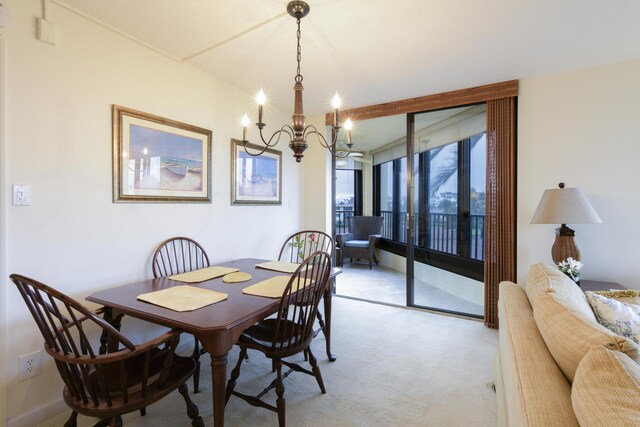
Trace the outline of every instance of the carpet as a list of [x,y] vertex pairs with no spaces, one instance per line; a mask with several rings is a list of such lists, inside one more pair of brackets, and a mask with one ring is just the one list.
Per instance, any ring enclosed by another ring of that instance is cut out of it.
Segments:
[[[324,338],[321,333],[312,344],[313,351],[318,359],[328,394],[322,395],[313,377],[295,372],[284,380],[285,389],[287,425],[294,427],[323,426],[497,426],[497,400],[489,385],[493,380],[492,362],[498,345],[498,331],[488,329],[480,322],[410,309],[399,308],[334,297],[332,347],[338,358],[334,363],[326,359]],[[181,396],[175,392],[163,400],[149,407],[145,418],[134,412],[124,417],[125,426],[190,426]],[[277,426],[277,414],[264,409],[253,407],[233,396],[226,407],[226,426]],[[244,363],[236,389],[243,392],[260,392],[273,378],[270,361],[259,353],[249,351],[250,359]],[[203,356],[200,392],[192,397],[207,425],[212,425],[211,383],[208,356]],[[62,425],[71,412],[67,412],[38,426],[45,427]],[[237,360],[239,350],[235,347],[229,356],[229,373]],[[96,420],[79,416],[79,427],[92,425]],[[275,403],[275,390],[268,393],[271,403]]]

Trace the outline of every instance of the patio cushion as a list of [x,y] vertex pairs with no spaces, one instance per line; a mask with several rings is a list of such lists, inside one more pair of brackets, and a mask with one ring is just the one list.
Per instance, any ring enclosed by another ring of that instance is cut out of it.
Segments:
[[368,240],[351,240],[344,243],[344,245],[348,247],[361,248],[366,248],[370,245]]

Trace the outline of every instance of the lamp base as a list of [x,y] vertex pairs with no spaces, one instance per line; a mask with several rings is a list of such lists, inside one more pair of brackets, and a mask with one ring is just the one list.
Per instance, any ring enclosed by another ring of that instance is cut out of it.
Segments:
[[569,257],[579,261],[581,258],[580,252],[574,240],[575,232],[564,224],[562,226],[556,229],[556,237],[551,252],[553,261],[556,265],[562,261],[566,260]]

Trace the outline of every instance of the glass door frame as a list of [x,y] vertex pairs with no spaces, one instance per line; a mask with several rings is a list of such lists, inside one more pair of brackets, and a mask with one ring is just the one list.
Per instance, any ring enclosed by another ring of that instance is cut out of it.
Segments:
[[415,206],[414,191],[415,187],[414,180],[414,147],[415,113],[407,113],[406,118],[407,125],[406,136],[406,157],[407,161],[406,174],[406,183],[407,187],[406,191],[407,199],[406,228],[405,233],[406,241],[406,301],[407,307],[415,307],[414,280],[414,231]]
[[[406,181],[407,207],[405,233],[406,241],[406,264],[405,268],[406,282],[406,303],[407,307],[412,307],[475,318],[482,318],[482,316],[470,313],[462,312],[440,307],[421,305],[415,303],[415,284],[414,264],[415,260],[414,243],[414,236],[419,230],[414,229],[415,223],[415,184],[414,174],[416,157],[415,148],[415,116],[421,114],[426,114],[434,110],[419,112],[412,112],[406,113],[406,157],[407,161],[406,172]],[[467,212],[470,208],[468,202],[469,196],[468,191],[459,192],[464,199],[462,208]],[[468,148],[462,155],[469,157],[470,155]],[[452,269],[445,269],[455,274],[461,274]],[[461,167],[460,156],[458,162],[459,169]],[[459,218],[459,229],[463,229],[460,225],[461,218]]]

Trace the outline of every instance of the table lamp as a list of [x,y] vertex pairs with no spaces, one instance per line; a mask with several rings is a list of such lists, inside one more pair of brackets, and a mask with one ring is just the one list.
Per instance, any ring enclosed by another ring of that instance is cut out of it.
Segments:
[[556,238],[552,247],[552,259],[556,264],[570,257],[581,261],[580,252],[574,240],[575,233],[573,229],[567,227],[567,223],[575,224],[598,223],[602,221],[580,188],[565,188],[565,183],[559,183],[559,189],[546,189],[531,221],[532,224],[562,224],[556,231]]

